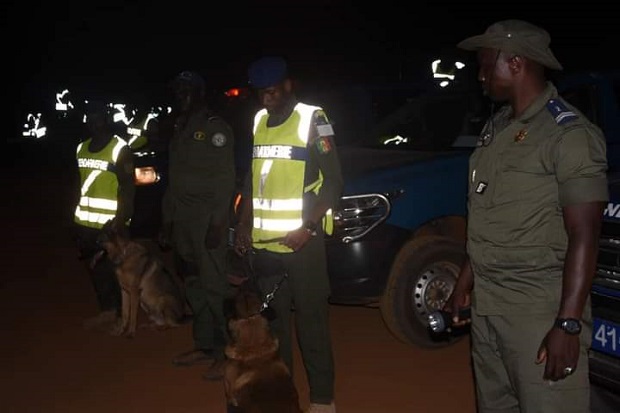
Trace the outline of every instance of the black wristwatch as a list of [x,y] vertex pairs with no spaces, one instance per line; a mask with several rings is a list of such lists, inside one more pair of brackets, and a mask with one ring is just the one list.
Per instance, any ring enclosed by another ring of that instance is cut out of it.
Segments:
[[554,326],[571,335],[578,335],[581,331],[582,328],[580,320],[573,318],[556,318]]
[[318,233],[316,233],[317,228],[317,224],[311,221],[307,220],[305,220],[303,224],[303,228],[310,234],[313,236],[314,236]]

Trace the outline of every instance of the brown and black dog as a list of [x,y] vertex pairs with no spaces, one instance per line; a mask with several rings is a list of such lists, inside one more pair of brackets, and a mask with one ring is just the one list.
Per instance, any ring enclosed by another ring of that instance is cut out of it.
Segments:
[[227,357],[224,375],[225,395],[229,412],[252,413],[301,413],[298,393],[288,368],[279,355],[279,343],[270,330],[269,323],[262,311],[262,300],[257,288],[249,281],[244,281],[237,289],[235,295],[226,302],[225,311],[227,316],[230,341],[225,351]]
[[127,228],[111,220],[105,224],[98,238],[98,242],[114,265],[122,296],[122,316],[118,323],[113,327],[111,333],[120,336],[133,337],[136,333],[139,306],[143,309],[150,319],[151,326],[157,329],[164,329],[176,327],[186,321],[185,310],[185,299],[181,288],[159,258],[143,244],[130,238]]

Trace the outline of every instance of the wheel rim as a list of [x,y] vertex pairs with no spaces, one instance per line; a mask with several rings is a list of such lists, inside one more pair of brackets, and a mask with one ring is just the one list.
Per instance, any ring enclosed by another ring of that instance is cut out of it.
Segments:
[[438,263],[426,268],[421,274],[412,291],[412,307],[416,316],[422,323],[426,322],[428,314],[436,310],[441,309],[449,297],[455,285],[459,269],[457,265],[447,262]]

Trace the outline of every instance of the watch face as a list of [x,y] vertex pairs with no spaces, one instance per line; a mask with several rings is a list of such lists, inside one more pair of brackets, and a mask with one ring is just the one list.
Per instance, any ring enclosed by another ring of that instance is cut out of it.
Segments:
[[562,321],[560,328],[561,328],[568,333],[572,334],[576,334],[580,332],[581,330],[581,326],[579,321],[574,319],[567,319]]

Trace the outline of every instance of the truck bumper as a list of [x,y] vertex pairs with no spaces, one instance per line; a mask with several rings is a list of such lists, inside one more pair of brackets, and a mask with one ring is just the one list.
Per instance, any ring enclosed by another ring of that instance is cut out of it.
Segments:
[[331,287],[331,293],[330,302],[335,304],[366,305],[376,303],[382,295],[388,279],[391,265],[396,255],[402,246],[411,236],[409,231],[384,223],[376,228],[362,239],[348,243],[344,243],[328,238],[326,242],[327,261]]

